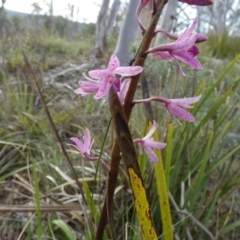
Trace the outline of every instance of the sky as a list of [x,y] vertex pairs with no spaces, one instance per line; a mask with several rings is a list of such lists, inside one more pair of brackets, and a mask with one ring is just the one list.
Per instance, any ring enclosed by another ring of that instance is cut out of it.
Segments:
[[[83,22],[96,22],[96,21],[102,0],[53,0],[53,14],[56,15],[61,15],[64,17],[69,17],[70,15],[70,11],[68,8],[68,4],[74,4],[75,8],[74,20],[76,21]],[[48,6],[47,4],[51,1],[49,0],[6,0],[5,7],[6,9],[21,12],[28,13],[32,13],[33,9],[31,5],[35,2],[39,4],[39,6],[43,9],[40,14],[44,14],[48,12]],[[79,9],[79,13],[77,15],[77,13],[78,8]],[[114,1],[112,0],[111,0],[110,4]]]

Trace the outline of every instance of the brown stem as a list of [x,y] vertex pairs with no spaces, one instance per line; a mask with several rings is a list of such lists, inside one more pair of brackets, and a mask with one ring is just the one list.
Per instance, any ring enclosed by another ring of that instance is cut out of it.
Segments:
[[[120,147],[116,138],[112,151],[111,156],[111,169],[109,172],[108,176],[107,191],[104,203],[103,209],[102,209],[97,229],[96,236],[96,240],[102,240],[105,226],[109,217],[109,213],[112,207],[114,192],[118,176],[118,172],[120,159]],[[145,60],[142,56],[146,50],[147,51],[150,46],[154,32],[163,9],[165,3],[161,3],[158,8],[157,11],[153,17],[149,27],[146,32],[144,36],[141,44],[135,58],[134,66],[141,66],[143,67]],[[140,74],[132,77],[128,91],[124,101],[125,102],[123,107],[127,121],[129,121],[131,113],[132,107],[132,103],[140,76]]]
[[48,108],[46,104],[40,89],[37,83],[37,81],[33,70],[26,55],[24,51],[22,49],[22,52],[26,65],[28,68],[32,77],[31,79],[43,107],[48,120],[50,124],[52,130],[60,146],[62,152],[66,159],[66,161],[71,172],[78,188],[82,196],[83,202],[86,203],[83,191],[78,179],[77,175],[74,169],[70,159],[66,151],[63,143],[59,135],[57,130],[50,113]]

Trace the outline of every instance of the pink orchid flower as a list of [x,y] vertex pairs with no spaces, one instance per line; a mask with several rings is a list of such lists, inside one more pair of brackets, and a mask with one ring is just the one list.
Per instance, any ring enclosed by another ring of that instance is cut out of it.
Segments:
[[114,54],[110,59],[107,69],[103,70],[95,70],[89,71],[89,75],[93,78],[98,80],[101,81],[100,84],[99,88],[95,96],[93,98],[98,99],[102,98],[107,95],[108,92],[111,87],[114,86],[116,80],[118,81],[115,75],[116,74],[118,74],[122,76],[122,77],[127,76],[133,76],[138,74],[142,72],[143,68],[139,66],[132,66],[120,67],[120,63],[118,59]]
[[177,0],[180,2],[186,3],[190,5],[205,6],[212,5],[214,3],[213,0]]
[[166,147],[166,143],[158,142],[155,141],[151,138],[157,127],[156,123],[157,122],[153,121],[153,124],[150,130],[147,135],[143,138],[140,139],[140,138],[133,140],[134,143],[138,143],[140,148],[140,154],[142,154],[142,148],[144,148],[144,149],[151,161],[152,161],[155,163],[159,162],[158,161],[158,158],[156,154],[155,154],[153,150],[154,148],[161,149]]
[[193,22],[191,26],[187,29],[179,36],[175,42],[161,45],[151,48],[144,53],[147,54],[151,53],[155,54],[158,58],[169,61],[176,60],[182,75],[185,76],[185,75],[180,65],[179,60],[184,62],[191,67],[199,70],[203,68],[202,67],[200,63],[196,58],[196,57],[200,52],[199,48],[194,45],[196,42],[198,36],[197,35],[194,31],[196,27],[197,23],[197,17]]
[[[71,146],[72,146],[78,150],[85,158],[86,160],[91,161],[95,161],[99,159],[98,157],[94,157],[90,156],[90,151],[94,142],[94,140],[91,140],[90,131],[87,129],[86,129],[83,136],[82,141],[77,138],[73,137],[69,139],[75,143],[73,144],[67,144]],[[107,164],[101,159],[100,159],[101,161],[105,166],[108,170],[110,170],[110,166]]]
[[[160,97],[155,97],[139,100],[137,100],[133,102],[134,104],[139,103],[154,101],[162,102],[171,115],[178,117],[186,121],[190,122],[194,122],[195,120],[194,116],[192,114],[185,110],[185,108],[192,108],[191,104],[198,102],[201,98],[201,95],[198,96],[189,98],[172,99],[168,99]],[[177,119],[175,120],[177,120],[179,124],[181,124]]]

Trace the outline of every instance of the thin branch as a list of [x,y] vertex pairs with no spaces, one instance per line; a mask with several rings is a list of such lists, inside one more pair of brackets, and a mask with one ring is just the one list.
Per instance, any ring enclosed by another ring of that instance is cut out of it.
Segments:
[[[174,199],[170,192],[169,193],[169,197],[175,209],[179,214],[187,216],[200,228],[209,236],[211,240],[215,240],[215,238],[211,232],[199,221],[189,212],[185,209],[180,209]],[[192,239],[192,236],[190,236],[190,239]]]
[[62,152],[65,157],[69,168],[72,174],[78,188],[82,196],[83,202],[83,203],[87,203],[86,202],[82,188],[78,180],[77,174],[76,173],[74,169],[70,159],[66,151],[63,143],[59,135],[55,125],[49,111],[39,87],[33,70],[26,55],[24,51],[22,49],[22,54],[24,58],[25,63],[29,70],[32,77],[31,79],[39,98],[43,107],[48,120],[50,124],[52,130],[60,146]]

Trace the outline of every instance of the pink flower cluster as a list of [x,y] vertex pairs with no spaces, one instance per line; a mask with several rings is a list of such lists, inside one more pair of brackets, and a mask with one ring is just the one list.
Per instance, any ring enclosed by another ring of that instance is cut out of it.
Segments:
[[[126,77],[130,77],[139,74],[143,71],[143,68],[139,66],[131,66],[121,67],[118,58],[113,55],[110,59],[107,69],[101,70],[95,70],[89,71],[89,77],[84,74],[86,81],[79,81],[80,88],[76,89],[75,93],[85,96],[91,94],[95,94],[94,98],[97,99],[106,98],[111,87],[118,94],[121,104],[124,105],[124,100],[128,90],[131,79]],[[159,45],[151,48],[144,52],[144,57],[149,54],[153,54],[158,58],[167,61],[175,60],[177,63],[181,74],[185,76],[180,64],[180,60],[193,68],[198,70],[202,69],[201,63],[196,58],[200,52],[200,51],[196,44],[207,40],[206,36],[195,32],[198,19],[196,17],[191,26],[177,36],[161,29],[157,29],[155,33],[161,32],[165,34],[176,42],[173,42]],[[196,121],[195,120],[194,116],[185,109],[192,108],[191,104],[198,102],[201,98],[201,95],[188,98],[170,99],[164,98],[159,96],[133,101],[133,105],[146,102],[154,101],[161,102],[169,113],[176,118],[177,122],[181,124],[177,118],[190,122]],[[154,120],[152,127],[145,137],[133,140],[133,142],[139,144],[141,154],[143,148],[152,162],[157,163],[158,159],[153,150],[154,148],[161,149],[166,147],[166,143],[154,141],[152,137],[153,134],[157,128],[156,122]],[[92,161],[96,161],[99,157],[90,157],[90,151],[93,144],[88,128],[86,129],[82,140],[75,138],[70,138],[75,144],[69,144],[74,147],[84,156],[86,160]],[[137,18],[139,24],[144,33],[145,28],[139,19],[139,16],[143,7],[153,1],[153,5],[157,5],[154,0],[141,0],[137,10]],[[212,0],[180,0],[178,1],[193,5],[205,6],[213,3]],[[109,166],[102,160],[101,160],[105,166],[109,169]]]
[[122,103],[125,96],[127,87],[129,84],[129,79],[128,81],[124,80],[122,84],[121,78],[120,78],[115,75],[121,75],[121,77],[133,76],[138,74],[142,72],[143,68],[139,66],[132,66],[120,67],[120,63],[118,59],[115,55],[112,55],[112,56],[109,62],[107,69],[103,70],[95,70],[89,71],[89,75],[94,79],[92,79],[86,76],[84,77],[89,81],[79,81],[80,87],[81,88],[76,89],[74,92],[83,96],[90,94],[95,94],[94,98],[99,99],[107,96],[108,92],[112,86],[117,93],[118,91]]

